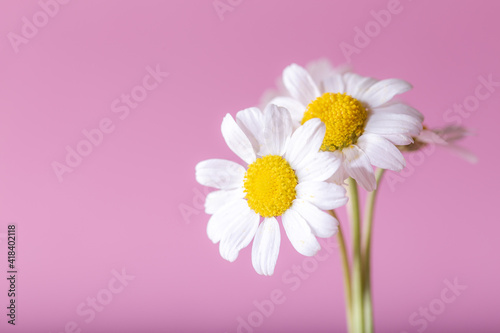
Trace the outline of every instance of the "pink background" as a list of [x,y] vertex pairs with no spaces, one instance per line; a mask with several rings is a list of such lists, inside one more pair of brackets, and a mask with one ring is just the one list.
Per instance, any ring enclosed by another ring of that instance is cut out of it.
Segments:
[[[42,9],[36,0],[10,1],[0,3],[0,123],[0,233],[6,233],[8,223],[18,224],[18,303],[16,328],[6,324],[7,280],[0,278],[0,328],[7,332],[65,332],[109,332],[237,332],[238,317],[255,322],[254,332],[345,332],[343,285],[338,249],[320,253],[328,258],[316,264],[295,252],[283,232],[280,254],[274,277],[257,276],[250,263],[250,247],[243,250],[235,264],[224,261],[206,235],[208,216],[200,210],[200,197],[206,190],[194,181],[194,165],[206,158],[236,158],[225,145],[219,129],[223,115],[257,104],[262,93],[273,86],[284,67],[293,62],[303,64],[324,56],[336,64],[347,63],[339,46],[342,42],[354,45],[355,27],[364,28],[373,18],[369,11],[386,10],[389,1],[230,1],[235,7],[219,18],[211,1],[70,1],[15,52],[8,38],[9,32],[21,34],[24,16],[31,20]],[[498,141],[500,87],[478,105],[477,109],[457,120],[478,133],[462,143],[479,157],[479,163],[473,166],[440,148],[416,163],[398,184],[383,183],[375,221],[373,279],[377,332],[415,332],[425,324],[411,325],[408,318],[421,307],[436,306],[442,313],[426,323],[425,332],[498,332],[500,300],[499,274],[498,149],[492,146]],[[481,75],[500,82],[498,1],[400,1],[400,12],[351,58],[351,64],[358,73],[379,78],[403,78],[415,86],[401,98],[425,113],[427,126],[446,126],[445,111],[473,96]],[[114,128],[60,183],[50,163],[64,163],[67,145],[74,149],[84,137],[82,131],[97,128],[103,118],[109,118]],[[142,83],[148,66],[170,73],[124,120],[110,108],[113,101]],[[437,300],[446,286],[443,280],[455,280],[468,287],[442,311]],[[80,305],[96,295],[109,302],[87,323],[76,311]],[[258,315],[254,301],[263,302],[276,288],[284,294],[269,316]],[[106,291],[115,281],[111,272],[124,270],[134,278],[116,295]],[[293,265],[305,265],[311,272],[303,281],[290,273]],[[0,245],[0,276],[6,273],[7,253],[4,236]],[[189,210],[188,218],[180,213]]]

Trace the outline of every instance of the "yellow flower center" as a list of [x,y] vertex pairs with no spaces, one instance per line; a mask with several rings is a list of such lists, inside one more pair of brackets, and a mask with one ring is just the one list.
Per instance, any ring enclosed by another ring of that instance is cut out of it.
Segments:
[[297,177],[294,171],[286,160],[280,156],[274,155],[267,155],[250,164],[244,178],[244,190],[249,207],[261,216],[266,217],[281,216],[291,205],[296,196],[295,188],[298,184]]
[[302,120],[302,124],[313,118],[318,118],[326,124],[326,132],[321,149],[324,151],[333,151],[344,148],[356,143],[358,138],[363,134],[364,128],[368,113],[364,106],[356,99],[348,95],[339,93],[325,93],[317,98],[308,105]]

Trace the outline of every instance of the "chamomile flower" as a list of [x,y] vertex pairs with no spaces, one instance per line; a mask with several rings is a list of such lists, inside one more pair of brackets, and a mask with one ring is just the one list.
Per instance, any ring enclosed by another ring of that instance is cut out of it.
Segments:
[[257,273],[264,275],[272,275],[277,261],[280,244],[280,231],[277,217],[280,217],[287,236],[296,250],[303,255],[314,256],[321,247],[315,237],[329,237],[337,233],[338,221],[324,210],[334,209],[346,204],[345,190],[340,186],[325,181],[338,169],[340,162],[335,159],[332,154],[318,151],[322,144],[326,129],[325,125],[318,119],[313,119],[307,122],[292,134],[293,129],[290,114],[286,109],[271,104],[263,113],[257,108],[247,109],[239,112],[235,121],[229,114],[225,116],[221,127],[223,136],[230,149],[245,162],[246,167],[228,160],[213,159],[200,162],[196,167],[196,179],[200,184],[217,188],[206,197],[205,208],[207,214],[212,214],[207,226],[207,232],[209,239],[216,243],[220,242],[219,249],[222,257],[231,262],[237,258],[239,251],[247,246],[253,239],[252,252],[252,264]]
[[375,190],[376,183],[372,166],[397,171],[404,169],[405,159],[395,145],[407,145],[414,141],[412,137],[418,136],[422,128],[422,115],[416,110],[402,103],[393,101],[392,98],[411,89],[411,85],[403,80],[396,79],[378,80],[351,73],[329,75],[321,80],[320,85],[314,80],[307,70],[293,63],[283,71],[283,82],[291,97],[277,97],[270,102],[285,107],[291,112],[291,117],[296,124],[303,124],[312,118],[318,118],[326,124],[326,131],[321,150],[331,152],[343,162],[332,180],[339,184],[349,177],[353,178],[368,191]]
[[417,151],[429,144],[433,144],[444,147],[467,161],[471,163],[476,163],[478,159],[473,153],[462,147],[456,144],[456,142],[472,134],[470,131],[463,127],[459,126],[448,126],[441,128],[429,129],[424,126],[424,127],[419,136],[414,138],[414,143],[406,146],[401,146],[399,147],[401,151]]

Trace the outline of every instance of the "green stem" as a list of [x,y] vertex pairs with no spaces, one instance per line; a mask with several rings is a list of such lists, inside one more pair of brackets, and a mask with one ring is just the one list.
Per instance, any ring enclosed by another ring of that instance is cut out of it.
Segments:
[[349,263],[348,254],[342,230],[342,226],[334,210],[328,212],[335,218],[339,221],[339,226],[337,234],[339,244],[341,253],[343,269],[343,274],[345,291],[346,307],[346,317],[348,329],[348,333],[352,331],[352,299],[350,271],[350,267]]
[[357,184],[353,178],[349,178],[348,189],[349,187],[350,219],[352,227],[353,247],[352,274],[352,314],[353,332],[358,333],[364,333],[363,298],[363,280],[362,269],[361,246],[360,221],[359,200]]
[[363,300],[365,328],[365,333],[374,333],[373,318],[373,310],[371,290],[371,249],[372,229],[374,209],[377,192],[378,187],[384,173],[385,169],[377,169],[375,174],[377,185],[377,189],[369,193],[365,205],[363,227],[364,225],[363,235],[365,236],[363,244],[363,262],[364,284]]

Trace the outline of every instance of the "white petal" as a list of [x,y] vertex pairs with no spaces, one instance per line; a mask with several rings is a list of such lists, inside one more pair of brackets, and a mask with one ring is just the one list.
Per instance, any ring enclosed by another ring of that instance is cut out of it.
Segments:
[[323,80],[323,83],[325,92],[336,93],[344,93],[345,91],[345,84],[342,75],[330,75]]
[[417,137],[422,129],[422,122],[415,117],[403,114],[377,113],[370,116],[365,127],[365,131],[370,133],[382,135],[393,134],[399,134]]
[[266,147],[267,154],[283,156],[291,136],[293,130],[291,116],[287,109],[271,104],[266,109],[264,117],[265,117],[264,128],[264,140]]
[[344,160],[345,160],[344,156],[342,152],[338,150],[337,150],[332,153],[340,163],[340,167],[337,170],[327,181],[332,182],[338,185],[346,185],[345,180],[350,177],[349,176],[346,171],[344,165]]
[[324,58],[321,58],[310,62],[306,65],[306,69],[309,74],[315,83],[318,84],[328,75],[334,71],[334,69],[328,59]]
[[283,73],[283,82],[288,91],[292,97],[296,99],[303,104],[307,105],[315,99],[321,95],[316,85],[311,77],[306,70],[302,67],[296,64],[292,64],[286,68]]
[[378,80],[369,77],[365,77],[354,73],[347,73],[342,76],[344,83],[344,91],[339,91],[351,96],[361,101],[363,101],[361,98],[368,89],[372,86],[378,82]]
[[293,134],[288,145],[287,151],[285,153],[285,158],[295,170],[303,160],[306,161],[315,156],[314,154],[318,153],[323,141],[326,130],[325,124],[321,122],[321,120],[317,118],[313,118],[297,129]]
[[221,127],[222,134],[229,148],[246,163],[251,164],[256,158],[256,154],[253,147],[251,142],[240,127],[237,124],[231,115],[227,114],[224,118]]
[[385,138],[386,139],[392,143],[396,145],[407,145],[413,143],[414,141],[412,137],[408,135],[398,134],[376,134],[378,135]]
[[213,214],[220,209],[225,205],[235,200],[242,199],[244,198],[245,194],[243,191],[243,187],[242,187],[231,190],[224,190],[214,191],[208,194],[205,201],[205,212],[208,214]]
[[410,106],[400,102],[392,101],[390,102],[378,107],[372,108],[372,110],[375,114],[380,113],[405,114],[413,117],[423,122],[424,117],[419,111],[415,109]]
[[264,121],[264,115],[259,108],[252,107],[238,112],[236,115],[236,121],[238,125],[251,142],[255,152],[259,152],[263,135]]
[[382,105],[387,102],[391,100],[395,95],[403,93],[412,89],[412,86],[407,82],[402,80],[396,79],[385,79],[377,82],[367,89],[360,98],[363,102],[367,103],[371,108],[376,107]]
[[344,157],[344,166],[346,171],[348,175],[356,180],[365,190],[369,191],[373,191],[376,187],[376,182],[375,177],[372,166],[368,157],[361,149],[354,145],[351,146],[342,150]]
[[240,215],[234,219],[234,222],[230,224],[222,236],[219,247],[220,255],[225,259],[231,262],[235,261],[238,256],[240,250],[246,247],[251,241],[256,233],[259,224],[260,216],[257,214],[247,206],[247,210],[240,212]]
[[319,181],[312,181],[310,182],[303,182],[298,184],[295,189],[296,189],[297,198],[306,200],[322,210],[329,210],[337,208],[346,204],[348,199],[346,196],[346,190],[341,186],[331,183]]
[[321,248],[319,243],[316,238],[312,233],[311,229],[303,217],[299,213],[292,209],[288,209],[283,215],[282,218],[282,222],[287,235],[294,248],[301,254],[307,256],[314,256]]
[[280,243],[280,232],[278,223],[275,217],[270,218],[265,218],[263,222],[260,225],[255,236],[252,248],[252,265],[258,274],[270,276],[274,273],[274,269],[278,258]]
[[298,178],[299,182],[314,181],[324,181],[330,177],[338,170],[341,165],[341,160],[336,157],[338,156],[331,152],[318,152],[310,158],[303,160],[303,162],[297,165],[295,171]]
[[208,222],[207,229],[207,234],[210,240],[215,243],[219,242],[222,238],[224,234],[239,217],[250,210],[246,200],[240,199],[241,200],[236,200],[223,206],[212,215]]
[[370,160],[371,164],[380,168],[396,171],[400,171],[406,166],[405,160],[399,149],[386,139],[375,134],[365,133],[358,139],[357,146],[363,150]]
[[244,167],[234,162],[221,159],[210,159],[198,163],[195,168],[196,172],[196,180],[202,185],[216,188],[224,190],[235,189],[240,187],[243,185],[243,181],[246,171]]
[[338,221],[334,217],[318,208],[304,199],[295,199],[293,204],[291,208],[297,212],[306,220],[315,236],[325,238],[333,236],[337,232],[338,228]]
[[270,103],[268,104],[272,104],[286,108],[290,113],[293,121],[296,123],[300,123],[302,120],[306,107],[301,103],[295,99],[288,97],[277,97],[273,99],[272,99]]

